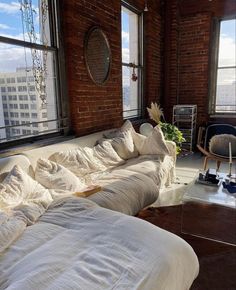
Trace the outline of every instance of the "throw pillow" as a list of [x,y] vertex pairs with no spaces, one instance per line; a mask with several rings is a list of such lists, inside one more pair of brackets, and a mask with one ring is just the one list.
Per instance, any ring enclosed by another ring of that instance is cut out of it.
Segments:
[[56,189],[72,191],[79,191],[83,190],[86,186],[84,182],[79,179],[75,174],[63,166],[52,161],[45,159],[41,158],[37,161],[37,165],[35,171],[35,179],[40,183],[47,188],[52,189]]
[[134,138],[134,142],[140,155],[152,155],[150,154],[157,155],[169,155],[169,151],[165,141],[164,136],[159,126],[156,126],[153,130],[152,134],[148,137],[142,135],[137,133],[135,133]]
[[57,163],[58,163],[68,169],[72,172],[78,177],[83,177],[88,174],[101,170],[105,170],[105,167],[100,164],[96,158],[93,158],[93,153],[91,152],[91,148],[87,149],[83,148],[79,148],[77,149],[76,149],[65,151],[54,153],[49,159]]
[[127,131],[128,130],[132,131],[131,132],[132,137],[134,133],[136,133],[135,129],[133,127],[132,123],[128,120],[126,120],[124,124],[119,128],[103,134],[103,137],[107,139],[111,139],[117,137],[119,137],[122,133],[123,132]]
[[209,151],[213,154],[225,157],[229,157],[229,142],[231,142],[232,155],[235,159],[236,155],[236,136],[235,136],[231,134],[219,134],[221,135],[216,135],[211,138],[209,145]]
[[130,130],[131,132],[132,138],[133,136],[136,132],[132,124],[129,120],[126,120],[124,124],[122,126],[120,130],[123,132],[128,131],[126,130]]
[[105,165],[95,156],[93,148],[88,147],[84,147],[83,149],[87,157],[92,163],[92,165],[96,172],[97,171],[105,171],[107,169]]
[[51,195],[48,189],[45,188],[36,181],[31,178],[27,173],[22,170],[20,166],[16,165],[12,169],[7,176],[0,185],[0,209],[12,209],[16,212],[18,212],[24,216],[28,225],[34,223],[45,211],[52,201]]
[[[131,122],[127,119],[120,129],[117,129],[104,134],[104,137],[109,139],[113,147],[117,153],[120,157],[121,158],[126,160],[138,156],[138,151],[136,148],[133,138],[136,133],[133,127]],[[105,140],[103,139],[98,141],[99,144]]]
[[121,165],[122,164],[125,162],[116,152],[109,141],[105,140],[99,144],[93,147],[95,148],[93,148],[94,156],[95,156],[99,159],[106,168],[109,168]]
[[128,131],[121,132],[119,136],[112,139],[111,138],[111,143],[113,147],[117,153],[120,157],[121,158],[125,160],[136,157],[138,156],[138,152],[134,144],[131,132],[130,130],[126,130]]

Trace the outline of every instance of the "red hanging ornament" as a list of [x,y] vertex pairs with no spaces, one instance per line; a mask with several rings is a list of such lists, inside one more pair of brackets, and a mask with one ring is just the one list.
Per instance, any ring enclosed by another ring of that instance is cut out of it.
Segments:
[[135,66],[133,64],[133,69],[132,78],[131,76],[132,81],[137,81],[138,77],[136,74],[135,70]]

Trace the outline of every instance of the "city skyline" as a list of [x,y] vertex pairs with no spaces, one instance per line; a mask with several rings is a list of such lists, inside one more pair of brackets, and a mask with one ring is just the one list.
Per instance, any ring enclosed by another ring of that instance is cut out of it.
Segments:
[[22,135],[37,135],[47,130],[55,130],[57,127],[55,123],[49,121],[56,118],[55,103],[54,96],[50,87],[48,89],[49,97],[46,104],[43,104],[37,91],[35,86],[35,82],[32,69],[27,68],[19,68],[14,72],[0,73],[0,127],[6,127],[1,129],[0,130],[0,141],[10,140]]

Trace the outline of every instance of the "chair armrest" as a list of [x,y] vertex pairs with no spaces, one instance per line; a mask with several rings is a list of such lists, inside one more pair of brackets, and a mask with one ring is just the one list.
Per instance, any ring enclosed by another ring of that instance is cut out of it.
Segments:
[[169,155],[173,157],[174,162],[176,162],[176,144],[175,142],[166,140],[167,141],[165,141],[169,151]]
[[197,143],[197,147],[199,150],[200,151],[205,155],[209,157],[210,155],[211,157],[211,154],[198,144]]

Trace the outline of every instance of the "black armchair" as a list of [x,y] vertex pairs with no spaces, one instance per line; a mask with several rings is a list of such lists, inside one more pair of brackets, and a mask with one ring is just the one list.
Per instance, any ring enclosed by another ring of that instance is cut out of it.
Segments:
[[[217,164],[217,170],[219,170],[221,162],[229,162],[229,158],[230,157],[221,155],[215,154],[209,151],[209,144],[212,137],[216,135],[227,134],[233,135],[236,136],[236,129],[234,126],[226,124],[215,124],[207,127],[206,131],[204,144],[204,148],[199,144],[197,144],[197,148],[205,155],[203,169],[206,170],[208,160],[215,160]],[[233,156],[233,162],[236,162],[236,156]]]

